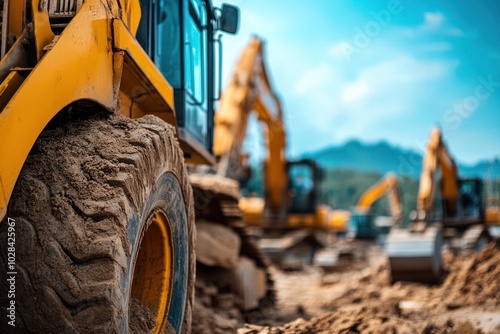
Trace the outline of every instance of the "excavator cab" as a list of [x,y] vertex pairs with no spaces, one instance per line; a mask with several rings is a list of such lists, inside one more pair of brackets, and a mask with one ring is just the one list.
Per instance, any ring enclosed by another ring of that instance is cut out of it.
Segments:
[[484,207],[482,197],[483,182],[477,178],[471,179],[458,179],[459,197],[458,216],[462,216],[462,219],[457,220],[447,216],[445,210],[443,219],[446,225],[454,225],[458,224],[462,226],[481,223],[484,219]]
[[[465,178],[463,179],[457,179],[457,194],[456,198],[450,199],[442,198],[439,202],[441,204],[436,205],[434,214],[428,217],[429,222],[442,222],[444,227],[460,228],[464,228],[470,225],[479,224],[484,221],[484,207],[482,197],[483,182],[477,178]],[[443,183],[441,180],[441,190],[443,187]]]
[[350,216],[349,227],[349,234],[358,239],[375,239],[379,233],[377,228],[374,222],[374,217],[371,213],[361,212],[355,212]]
[[[140,0],[142,14],[136,38],[154,63],[170,84],[174,91],[175,114],[183,150],[187,159],[191,162],[212,162],[214,102],[220,93],[214,82],[220,82],[221,62],[221,43],[216,34],[217,30],[235,34],[238,28],[239,12],[238,8],[224,3],[221,10],[215,11],[210,2],[202,0]],[[197,155],[201,152],[202,161]]]
[[321,177],[320,172],[316,164],[313,160],[305,159],[298,161],[288,162],[287,167],[289,178],[288,187],[290,199],[290,204],[288,210],[289,213],[298,214],[315,214],[318,200],[317,199],[318,195],[317,186]]

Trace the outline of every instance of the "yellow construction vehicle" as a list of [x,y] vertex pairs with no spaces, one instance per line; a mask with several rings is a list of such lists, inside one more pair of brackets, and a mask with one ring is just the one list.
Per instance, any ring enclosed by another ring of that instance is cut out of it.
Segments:
[[[317,252],[314,258],[314,264],[322,268],[326,271],[335,270],[340,270],[351,265],[355,259],[360,259],[365,258],[370,246],[374,244],[371,240],[377,239],[377,242],[383,243],[391,228],[401,226],[402,218],[402,211],[399,190],[396,176],[392,173],[389,173],[379,180],[362,194],[356,206],[352,212],[345,210],[331,210],[329,220],[330,224],[338,237],[335,243],[330,243],[327,247]],[[375,218],[370,212],[373,203],[387,194],[389,198],[389,208],[391,212],[391,219],[379,219],[377,222]]]
[[[272,207],[267,199],[265,209],[259,224],[249,221],[247,226],[252,226],[253,234],[258,237],[258,244],[273,262],[284,268],[293,269],[300,269],[305,264],[312,264],[317,251],[325,247],[328,242],[330,234],[334,234],[330,219],[331,208],[319,203],[319,184],[322,178],[321,170],[313,160],[307,159],[294,161],[290,161],[286,163],[288,182],[284,195],[285,201],[281,202],[280,206]],[[268,185],[268,181],[264,179],[264,190]]]
[[238,25],[238,8],[223,4],[221,11],[212,7],[210,0],[1,0],[0,123],[0,263],[11,279],[1,281],[1,303],[7,310],[8,321],[1,321],[0,332],[9,332],[13,326],[20,332],[66,333],[189,332],[192,313],[195,269],[194,252],[194,202],[184,163],[206,163],[212,161],[213,104],[218,91],[214,84],[218,31],[235,33]]
[[[456,250],[469,249],[482,249],[490,241],[491,237],[485,224],[482,194],[482,182],[478,179],[458,179],[456,164],[448,152],[442,138],[441,131],[435,128],[431,133],[426,152],[424,156],[418,194],[417,211],[410,214],[411,223],[408,230],[392,229],[386,244],[386,250],[390,263],[392,280],[433,281],[439,280],[441,272],[441,253],[443,242],[446,242],[447,246]],[[439,185],[441,206],[434,206],[437,171],[441,171],[441,181]]]
[[349,234],[355,238],[368,238],[372,239],[377,237],[379,233],[379,228],[375,225],[374,218],[369,212],[373,203],[386,194],[388,195],[390,212],[392,217],[392,222],[391,226],[401,226],[402,218],[402,211],[399,190],[396,176],[392,173],[389,173],[363,193],[358,202],[349,220]]
[[[214,153],[218,160],[217,178],[224,177],[240,181],[245,173],[245,155],[242,160],[242,144],[245,136],[249,115],[254,113],[259,121],[265,125],[265,133],[267,154],[264,165],[264,198],[249,197],[240,199],[239,204],[245,224],[256,228],[266,236],[259,241],[261,248],[273,254],[272,248],[278,244],[277,254],[282,254],[280,245],[286,244],[285,249],[300,242],[311,234],[302,232],[284,237],[284,232],[295,231],[304,227],[314,228],[318,227],[325,228],[327,224],[327,209],[323,206],[318,206],[317,183],[321,175],[315,163],[311,160],[287,161],[285,155],[286,136],[281,105],[272,87],[266,66],[263,51],[263,42],[257,38],[252,38],[235,65],[231,79],[223,93],[215,119]],[[198,178],[200,188],[206,191],[207,175]],[[271,230],[278,237],[274,243],[269,239]],[[231,207],[226,199],[226,211],[230,211],[227,207]]]

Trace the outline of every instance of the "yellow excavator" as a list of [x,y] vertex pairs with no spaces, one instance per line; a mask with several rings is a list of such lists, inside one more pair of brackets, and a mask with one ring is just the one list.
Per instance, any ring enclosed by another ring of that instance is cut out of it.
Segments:
[[402,218],[402,210],[399,190],[396,176],[392,173],[389,173],[371,187],[364,192],[360,198],[349,220],[349,234],[355,238],[364,238],[373,239],[377,237],[379,233],[379,228],[375,226],[374,217],[370,214],[370,210],[373,203],[383,196],[387,194],[389,201],[389,208],[391,213],[392,221],[391,226],[401,226]]
[[[223,93],[215,119],[214,153],[218,160],[217,175],[213,175],[213,179],[223,177],[241,181],[247,174],[247,155],[242,153],[242,144],[245,137],[249,116],[253,113],[262,124],[264,124],[267,152],[264,164],[264,198],[252,197],[244,197],[239,200],[239,207],[242,211],[244,226],[259,230],[259,246],[273,259],[281,258],[288,249],[312,236],[303,228],[325,228],[327,224],[327,208],[318,204],[317,184],[321,176],[319,169],[312,160],[287,161],[285,155],[286,133],[283,121],[283,113],[280,102],[275,93],[265,64],[264,43],[255,36],[244,49],[234,68],[230,82]],[[198,177],[199,187],[208,180],[206,176]]]
[[281,117],[280,104],[273,94],[264,64],[262,40],[253,37],[243,51],[234,68],[233,74],[229,83],[222,93],[214,119],[213,152],[217,162],[215,168],[199,167],[193,168],[189,178],[194,191],[196,217],[197,239],[196,251],[197,257],[197,286],[201,287],[198,292],[203,298],[209,300],[206,306],[219,305],[223,308],[230,304],[234,304],[244,313],[256,309],[263,303],[274,302],[273,280],[267,270],[269,265],[268,260],[246,230],[244,222],[244,213],[239,206],[241,189],[239,182],[248,172],[247,157],[240,152],[245,135],[249,116],[254,111],[260,120],[270,124],[268,136],[270,150],[266,169],[273,177],[272,187],[268,195],[271,202],[280,201],[276,196],[277,190],[286,184],[286,171],[283,167],[284,128],[280,121]]
[[[431,131],[426,153],[424,156],[418,194],[417,211],[410,214],[411,223],[407,230],[397,229],[392,229],[386,244],[386,252],[389,259],[392,277],[392,281],[403,280],[431,282],[439,280],[442,271],[441,260],[441,255],[443,243],[452,249],[459,251],[465,249],[474,249],[479,250],[485,247],[491,238],[485,223],[485,215],[482,196],[482,182],[478,179],[459,179],[456,164],[448,152],[439,129],[435,128]],[[441,205],[435,206],[436,188],[439,184]],[[436,175],[440,170],[441,180],[438,184]]]
[[[329,242],[329,236],[334,234],[331,222],[331,211],[330,207],[319,202],[319,184],[322,179],[322,171],[313,160],[307,159],[288,161],[286,165],[288,180],[285,190],[284,200],[279,207],[270,207],[267,200],[264,212],[259,222],[250,220],[246,221],[247,225],[258,239],[258,244],[272,261],[286,269],[300,269],[305,264],[312,264],[316,252],[326,246]],[[264,189],[266,189],[268,180],[264,180]]]
[[285,155],[285,130],[281,105],[272,88],[269,76],[265,66],[262,41],[254,37],[242,52],[234,68],[231,79],[221,98],[220,105],[215,117],[214,154],[219,160],[218,174],[238,180],[243,178],[244,169],[249,166],[241,163],[242,146],[246,131],[250,114],[255,113],[259,121],[266,125],[265,130],[266,145],[268,149],[264,167],[264,177],[266,184],[265,196],[266,210],[270,216],[282,216],[283,204],[286,200],[287,174]]
[[[356,206],[352,212],[345,210],[331,210],[329,219],[330,225],[339,237],[335,243],[331,243],[325,248],[316,252],[313,263],[327,271],[332,270],[340,270],[344,267],[351,265],[355,258],[362,258],[366,257],[367,247],[373,242],[358,240],[360,239],[375,240],[382,242],[392,228],[401,226],[402,220],[402,210],[399,189],[397,179],[394,173],[390,172],[365,191],[362,194]],[[388,195],[389,203],[389,208],[391,212],[390,220],[383,220],[383,223],[375,222],[375,218],[370,212],[372,204],[385,195]]]
[[214,162],[212,154],[213,109],[217,93],[215,82],[220,32],[236,33],[238,25],[238,8],[226,5],[216,10],[208,0],[1,0],[0,116],[0,264],[10,280],[2,279],[0,301],[8,316],[0,324],[0,332],[77,333],[138,333],[189,332],[192,314],[195,268],[194,201],[184,162],[197,164]]

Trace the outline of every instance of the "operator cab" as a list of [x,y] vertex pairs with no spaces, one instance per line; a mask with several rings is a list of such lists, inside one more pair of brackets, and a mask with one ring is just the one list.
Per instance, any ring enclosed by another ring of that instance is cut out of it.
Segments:
[[[182,147],[188,160],[192,157],[190,152],[203,153],[204,160],[194,160],[190,162],[207,162],[212,161],[214,103],[220,93],[220,88],[216,90],[216,80],[220,86],[221,60],[221,44],[217,32],[222,31],[235,34],[238,28],[239,13],[238,8],[225,4],[219,9],[214,9],[210,0],[140,0],[142,14],[136,37],[138,41],[174,90],[175,113]],[[217,56],[218,60],[218,77],[215,76],[215,62],[216,54],[214,44],[218,44]]]
[[484,208],[482,192],[483,192],[482,181],[477,178],[472,178],[468,179],[458,179],[458,188],[459,192],[458,197],[458,202],[455,210],[449,210],[450,204],[443,200],[443,207],[442,211],[443,217],[443,221],[446,226],[453,226],[457,227],[464,226],[468,226],[474,224],[479,224],[484,222]]
[[320,171],[316,164],[313,160],[305,159],[300,161],[288,162],[287,167],[289,177],[288,188],[291,201],[288,211],[290,213],[305,213],[314,214],[316,211],[318,193],[317,192],[317,185],[321,177],[320,175]]

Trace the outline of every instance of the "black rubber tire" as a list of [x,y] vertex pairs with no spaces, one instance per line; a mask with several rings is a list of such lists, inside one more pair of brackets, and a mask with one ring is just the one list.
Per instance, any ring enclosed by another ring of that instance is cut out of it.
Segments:
[[[158,118],[150,115],[134,121],[118,115],[99,114],[84,120],[75,121],[55,130],[47,131],[40,136],[21,173],[9,206],[6,219],[0,224],[0,265],[4,273],[7,263],[7,217],[16,220],[16,332],[31,333],[125,333],[129,331],[129,313],[131,281],[139,243],[149,214],[154,208],[162,208],[167,215],[174,241],[174,285],[166,332],[174,328],[176,332],[190,333],[194,299],[195,257],[194,249],[195,237],[193,200],[182,153],[174,136],[173,128]],[[12,329],[4,319],[8,301],[6,279],[0,281],[3,320],[0,325],[0,332],[5,333]]]

